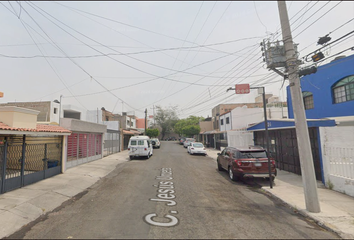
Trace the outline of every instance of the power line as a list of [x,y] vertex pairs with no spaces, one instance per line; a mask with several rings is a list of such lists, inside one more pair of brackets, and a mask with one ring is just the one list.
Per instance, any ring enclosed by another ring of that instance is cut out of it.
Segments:
[[[318,18],[304,29],[304,30],[297,34],[294,38],[295,38],[306,30],[315,23],[321,18],[329,12],[339,5],[342,1],[339,2],[339,3],[334,6],[325,13]],[[293,32],[295,30],[294,28]],[[324,5],[325,6],[328,4]]]
[[[59,74],[48,60],[48,59],[45,58],[46,61],[57,76],[58,78],[70,93],[73,95],[73,94],[69,88],[67,86],[64,81],[60,76]],[[36,43],[36,42],[30,33],[27,28],[24,24],[22,19],[19,18],[20,21],[23,27],[24,27],[28,34],[31,38],[34,43],[37,47],[39,51],[43,54],[42,50],[39,47]],[[75,98],[81,106],[82,106],[86,109],[87,109],[79,100]],[[27,11],[25,12],[31,17],[27,12]],[[17,16],[16,14],[12,12],[13,14]],[[22,6],[21,7],[22,9]]]

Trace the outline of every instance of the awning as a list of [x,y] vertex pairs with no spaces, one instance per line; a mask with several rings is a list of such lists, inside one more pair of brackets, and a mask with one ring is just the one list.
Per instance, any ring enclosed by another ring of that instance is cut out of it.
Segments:
[[135,134],[139,134],[138,135],[142,133],[140,131],[132,130],[133,129],[129,130],[131,132]]
[[123,135],[136,135],[132,132],[127,130],[123,130]]
[[[287,119],[285,120],[268,120],[268,128],[269,130],[280,129],[284,129],[295,128],[295,120],[293,119]],[[307,122],[308,127],[325,127],[336,126],[335,120],[325,119],[308,119]],[[247,127],[247,131],[261,131],[265,130],[265,126],[264,121],[262,121],[248,128]]]
[[214,130],[210,131],[207,131],[202,134],[215,134],[226,133],[226,131],[221,131]]

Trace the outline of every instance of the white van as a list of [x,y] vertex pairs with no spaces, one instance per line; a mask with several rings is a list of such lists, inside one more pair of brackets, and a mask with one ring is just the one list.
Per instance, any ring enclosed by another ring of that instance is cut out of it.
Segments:
[[134,136],[130,138],[128,146],[129,156],[131,160],[135,157],[138,157],[143,156],[147,158],[151,158],[149,157],[153,155],[153,147],[150,138],[147,136]]

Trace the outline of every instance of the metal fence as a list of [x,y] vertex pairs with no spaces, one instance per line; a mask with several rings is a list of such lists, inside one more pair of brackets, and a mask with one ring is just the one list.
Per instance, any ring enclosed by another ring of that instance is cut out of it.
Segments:
[[0,147],[0,176],[1,180],[0,193],[2,193],[16,189],[30,184],[55,175],[61,173],[62,157],[62,143],[52,143],[18,144],[20,143],[10,144],[6,141],[5,144]]

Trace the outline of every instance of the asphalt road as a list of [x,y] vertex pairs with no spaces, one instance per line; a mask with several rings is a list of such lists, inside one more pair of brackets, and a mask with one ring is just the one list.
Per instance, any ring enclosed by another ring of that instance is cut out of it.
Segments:
[[187,154],[186,149],[174,142],[162,142],[160,149],[154,149],[154,155],[149,159],[137,159],[118,165],[116,169],[89,189],[46,216],[32,223],[8,238],[34,238],[39,239],[66,238],[144,238],[179,238],[183,239],[196,238],[212,239],[227,238],[268,238],[272,239],[283,238],[296,239],[304,238],[328,239],[339,238],[335,234],[321,228],[312,222],[295,213],[290,209],[262,194],[256,186],[241,182],[233,182],[229,180],[227,172],[218,172],[215,160],[204,156],[191,156]]

